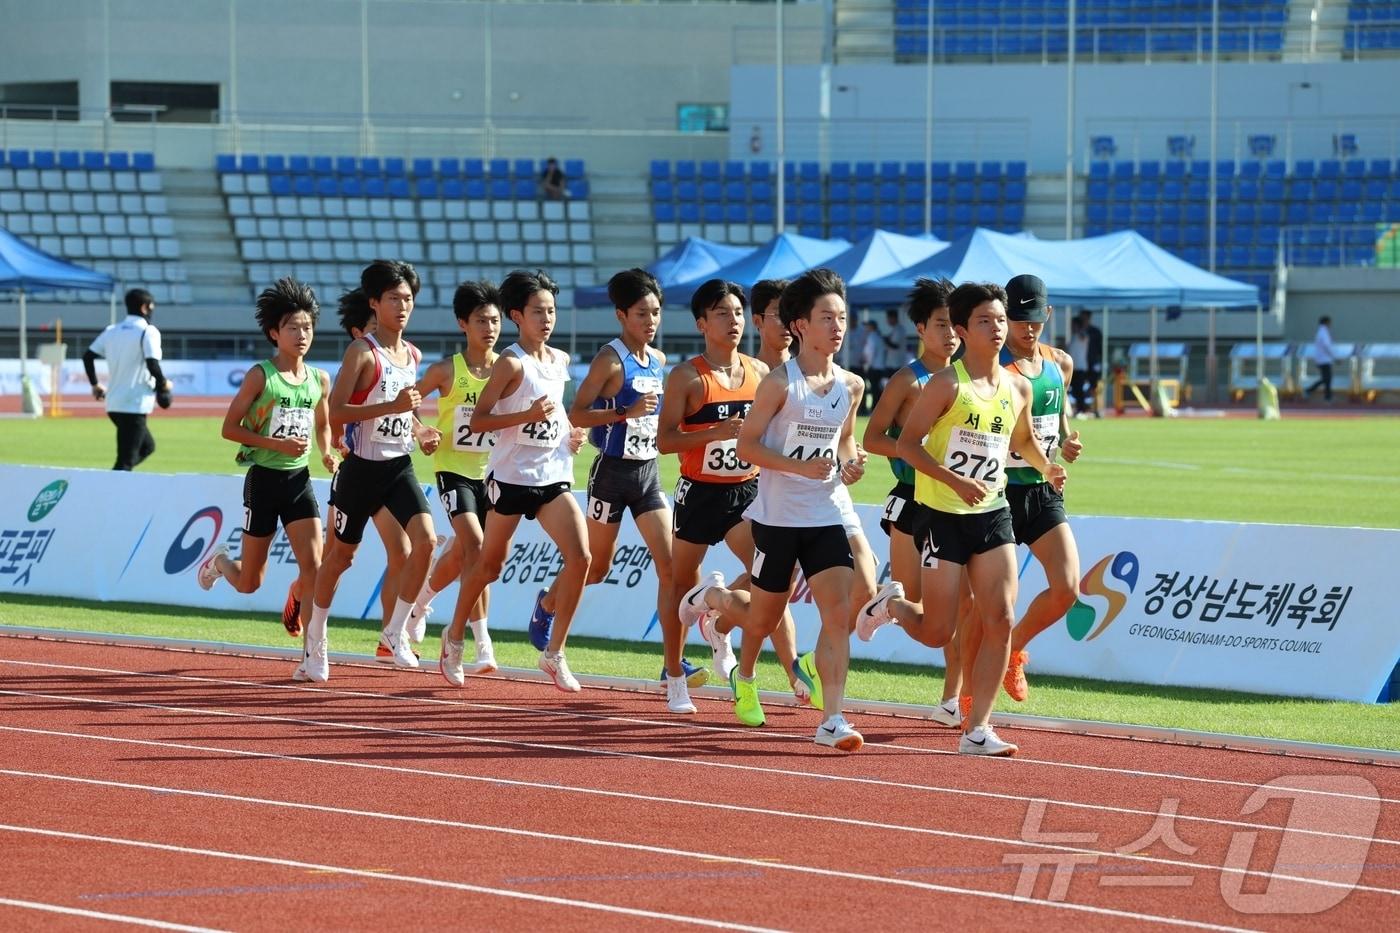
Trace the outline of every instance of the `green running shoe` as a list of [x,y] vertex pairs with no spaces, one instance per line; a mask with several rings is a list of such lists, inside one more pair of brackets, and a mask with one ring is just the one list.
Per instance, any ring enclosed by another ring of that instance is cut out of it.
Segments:
[[735,698],[735,715],[742,724],[752,727],[761,727],[767,722],[759,698],[756,682],[740,680],[735,667],[730,674],[730,685]]
[[821,680],[815,665],[814,651],[802,655],[793,662],[793,670],[799,680],[807,686],[810,694],[810,705],[817,710],[824,710]]

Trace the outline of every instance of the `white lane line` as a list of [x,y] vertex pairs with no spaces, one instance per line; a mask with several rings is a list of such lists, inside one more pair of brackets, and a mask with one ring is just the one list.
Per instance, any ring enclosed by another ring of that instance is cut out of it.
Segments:
[[[955,797],[975,797],[1001,802],[1042,803],[1077,810],[1157,818],[1159,811],[1085,803],[1054,798],[952,788],[875,778],[810,772],[787,769],[620,751],[583,745],[532,742],[524,740],[494,738],[428,730],[405,729],[323,720],[116,700],[1,690],[0,694],[112,706],[150,709],[164,712],[284,723],[302,726],[327,727],[378,734],[438,738],[456,742],[513,747],[655,762],[671,765],[718,768],[755,773],[912,790]],[[1400,841],[1261,823],[1178,813],[1173,819],[1242,829],[1281,832],[1286,831],[1304,835],[1365,841],[1371,844],[1400,846]]]
[[[1231,474],[1263,476],[1278,479],[1284,478],[1285,474],[1275,470],[1233,466],[1220,466],[1168,461],[1104,457],[1094,456],[1093,464],[1128,466],[1136,468],[1156,468],[1179,471],[1215,471]],[[1400,477],[1392,474],[1358,474],[1328,473],[1329,479],[1371,483],[1376,482],[1392,483],[1400,482]]]
[[[733,812],[743,815],[759,815],[937,837],[1029,849],[1092,855],[1111,859],[1165,866],[1182,867],[1214,873],[1275,878],[1310,884],[1316,879],[1251,869],[1241,869],[1160,857],[1082,847],[884,822],[697,800],[675,796],[664,797],[596,788],[367,763],[325,759],[197,745],[58,732],[0,726],[0,730],[117,743],[217,753],[250,758],[355,768],[424,777],[438,777],[472,782],[621,799],[641,802]],[[1400,894],[1392,889],[1361,887],[1383,893]],[[25,774],[29,773],[0,769],[0,774]],[[1323,886],[1331,886],[1333,882],[1319,882]]]
[[[395,881],[549,904],[721,929],[748,931],[754,933],[780,933],[769,928],[751,926],[674,913],[665,913],[595,902],[394,873],[390,873],[219,850],[189,847],[139,840],[0,823],[1,831],[89,842],[97,842],[190,855],[195,855],[238,861],[273,865],[373,879],[379,881]],[[190,930],[194,927],[170,927],[174,929]]]
[[[701,732],[714,732],[753,739],[783,739],[810,743],[810,735],[695,723],[676,719],[660,720],[435,698],[285,684],[55,663],[13,660],[0,658],[0,662],[24,666],[124,675],[145,678],[301,692],[339,697],[443,706],[459,709],[479,709],[522,713],[560,718],[645,725]],[[1104,774],[1237,787],[1253,790],[1282,786],[1273,781],[1265,783],[1205,777],[1168,772],[1158,772],[1025,757],[1013,757],[990,762],[967,762],[1005,767],[1036,766],[1077,770]],[[864,748],[967,759],[956,752],[889,743],[867,742]],[[1400,805],[1400,799],[1353,794],[1309,788],[1292,788],[1293,793],[1379,802],[1384,805]],[[508,678],[486,678],[514,683]]]
[[105,912],[101,912],[31,901],[0,897],[0,905],[44,912],[60,914],[116,923],[120,923],[166,930],[185,931],[192,933],[224,933],[218,928],[193,926],[152,919]]
[[[570,843],[704,861],[711,864],[718,862],[772,871],[884,885],[1023,904],[1097,915],[1214,930],[1238,929],[1191,920],[1062,901],[1048,901],[992,891],[965,888],[920,881],[726,855],[463,822],[346,809],[161,787],[67,778],[81,783],[104,784],[269,806],[368,817],[392,821],[481,831],[562,843]],[[319,866],[287,860],[129,840],[0,824],[0,830],[34,833],[117,842],[183,852],[278,863],[323,870],[354,871],[330,866]],[[699,919],[607,905],[607,910],[736,929],[755,929]],[[493,893],[505,893],[565,903],[564,899],[463,885],[463,888]],[[387,880],[427,881],[401,874],[373,874]],[[571,902],[586,906],[590,902]]]

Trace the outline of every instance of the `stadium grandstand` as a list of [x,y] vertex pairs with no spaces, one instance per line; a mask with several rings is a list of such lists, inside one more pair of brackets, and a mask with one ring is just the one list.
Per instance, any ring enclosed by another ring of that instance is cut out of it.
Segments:
[[[0,37],[0,226],[44,251],[152,290],[175,352],[238,357],[248,299],[274,277],[290,272],[333,300],[374,256],[402,256],[422,269],[421,306],[444,309],[457,282],[526,266],[547,267],[564,289],[560,304],[622,267],[647,264],[690,237],[755,248],[781,232],[856,243],[877,230],[954,242],[977,228],[1054,239],[1133,230],[1189,263],[1258,287],[1269,339],[1304,342],[1312,322],[1345,291],[1366,308],[1400,297],[1400,110],[1380,91],[1400,79],[1400,3],[1239,0],[1183,0],[836,1],[784,4],[781,43],[773,3],[481,3],[428,0],[312,0],[296,4],[296,40],[266,4],[238,1],[203,21],[198,55],[170,55],[177,3],[84,0],[102,56],[74,47],[40,55],[24,44],[24,28]],[[36,321],[60,317],[82,338],[107,320],[109,295],[61,289],[29,295]],[[570,47],[570,67],[529,68],[507,51],[543,19],[594,41]],[[59,15],[9,1],[11,20],[62,31]],[[610,313],[570,309],[576,336],[609,331]],[[1202,325],[1189,315],[1164,322],[1165,336],[1201,343]],[[1124,313],[1112,339],[1139,340],[1148,331],[1145,314]],[[562,198],[547,198],[539,174],[552,156],[564,171]],[[402,40],[416,49],[410,64],[391,69],[377,46]],[[1219,332],[1227,340],[1255,335],[1251,315],[1225,315]],[[668,309],[663,342],[695,342],[678,309]],[[281,62],[303,43],[323,57],[287,70]],[[422,324],[447,344],[453,327],[445,314]],[[784,92],[778,107],[775,64],[781,54]],[[339,53],[331,36],[357,37]]]

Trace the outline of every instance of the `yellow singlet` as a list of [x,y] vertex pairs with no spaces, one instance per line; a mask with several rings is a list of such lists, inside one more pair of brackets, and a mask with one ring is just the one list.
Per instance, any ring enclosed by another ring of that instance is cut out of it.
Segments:
[[488,379],[474,377],[462,353],[452,356],[453,372],[451,389],[440,396],[435,427],[442,432],[442,440],[433,458],[434,472],[450,472],[475,480],[485,480],[488,456],[495,445],[495,432],[483,434],[471,432],[469,425],[475,406]]
[[948,486],[921,472],[916,475],[916,501],[944,513],[973,514],[993,511],[1005,506],[1006,464],[1015,417],[1011,377],[1000,371],[998,387],[990,399],[983,399],[975,392],[962,360],[952,365],[958,381],[958,394],[951,407],[934,424],[925,443],[925,450],[947,468],[964,477],[981,480],[991,486],[994,491],[978,506],[969,506]]

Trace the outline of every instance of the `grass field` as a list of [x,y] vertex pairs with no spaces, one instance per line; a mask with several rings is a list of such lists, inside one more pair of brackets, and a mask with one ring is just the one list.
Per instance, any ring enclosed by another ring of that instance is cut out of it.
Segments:
[[[1121,419],[1075,422],[1087,446],[1082,462],[1071,467],[1070,509],[1078,514],[1125,515],[1398,528],[1400,523],[1400,418],[1377,416],[1260,422],[1250,419],[1171,420]],[[1000,699],[998,709],[1059,717],[1092,719],[1400,750],[1400,703],[1383,706],[1295,700],[1223,691],[1165,688],[1033,675],[1032,697],[1025,705]],[[263,616],[145,605],[94,603],[7,595],[0,597],[0,623],[291,646],[278,623]],[[0,462],[104,468],[110,466],[114,428],[104,419],[0,421]],[[147,469],[159,472],[235,472],[232,446],[218,437],[218,419],[156,417],[151,424],[160,448]],[[913,666],[854,662],[851,694],[897,702],[928,703],[941,691],[941,672]],[[656,646],[581,638],[569,640],[573,668],[590,673],[654,677],[660,668]],[[376,635],[376,624],[336,619],[334,649],[371,653]],[[853,491],[858,502],[880,503],[891,482],[883,460],[873,456],[866,479]],[[501,631],[496,636],[501,663],[531,668],[535,654],[519,634]],[[770,657],[761,668],[761,687],[786,690],[786,679]],[[662,458],[664,482],[674,484],[675,459]],[[580,457],[576,476],[582,481],[590,458]],[[428,463],[419,462],[420,477],[432,475]]]

